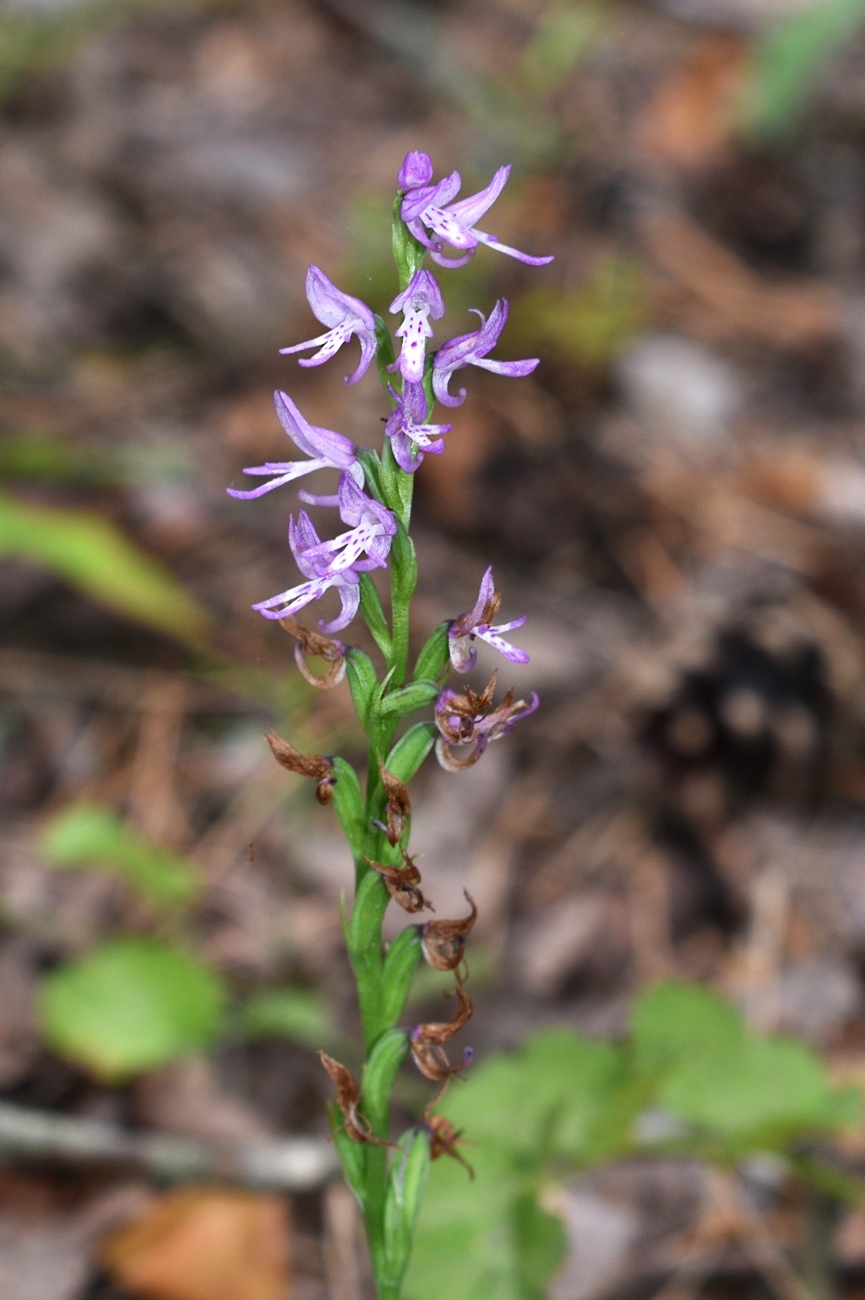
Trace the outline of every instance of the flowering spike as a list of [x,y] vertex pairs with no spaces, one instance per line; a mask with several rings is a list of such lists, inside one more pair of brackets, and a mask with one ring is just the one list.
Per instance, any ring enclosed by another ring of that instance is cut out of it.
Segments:
[[[440,265],[453,268],[463,266],[473,256],[479,242],[534,267],[553,261],[553,256],[534,257],[501,243],[497,238],[478,229],[475,223],[479,221],[499,196],[510,175],[510,164],[499,168],[488,185],[476,194],[458,202],[453,202],[461,186],[461,179],[457,171],[436,186],[430,186],[432,166],[426,154],[408,154],[399,175],[400,185],[408,190],[401,207],[401,215],[413,235],[429,249],[434,260]],[[443,251],[445,243],[463,255],[456,258],[447,258]]]
[[452,396],[448,391],[450,378],[454,371],[471,364],[508,377],[524,377],[533,372],[539,363],[538,358],[508,362],[486,360],[487,355],[497,343],[506,323],[509,309],[507,299],[499,299],[487,320],[477,309],[471,309],[481,319],[481,326],[478,330],[452,339],[435,354],[433,365],[433,390],[436,398],[444,405],[454,407],[460,405],[465,399],[467,390],[461,389],[458,396]]
[[355,372],[343,380],[347,384],[356,383],[365,373],[374,357],[376,348],[374,313],[360,300],[339,290],[317,266],[311,265],[307,273],[306,292],[309,304],[316,318],[329,328],[326,333],[299,344],[280,349],[280,354],[287,355],[313,347],[319,348],[312,358],[298,360],[301,366],[312,367],[320,365],[329,360],[352,335],[357,335],[361,348],[361,359]]
[[501,597],[494,587],[492,565],[482,577],[477,600],[473,609],[463,614],[451,624],[448,634],[450,660],[453,667],[458,673],[467,673],[473,669],[477,660],[477,653],[472,643],[477,636],[488,643],[512,663],[523,664],[530,662],[527,653],[510,645],[500,634],[522,626],[526,621],[526,616],[501,625],[492,626],[492,621],[500,609]]

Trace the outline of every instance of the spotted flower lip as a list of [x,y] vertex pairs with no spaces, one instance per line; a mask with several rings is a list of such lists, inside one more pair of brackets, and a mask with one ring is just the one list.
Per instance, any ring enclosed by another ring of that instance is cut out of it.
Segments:
[[[458,202],[453,202],[463,183],[457,171],[432,186],[433,167],[428,155],[416,151],[407,154],[398,177],[400,186],[407,189],[401,208],[401,216],[416,239],[429,249],[433,258],[439,265],[455,268],[463,266],[473,257],[479,242],[534,267],[544,265],[554,260],[552,256],[534,257],[502,243],[494,236],[480,230],[475,226],[499,196],[510,175],[510,164],[499,168],[488,185],[476,194]],[[454,258],[447,258],[443,252],[445,243],[463,255]]]
[[227,488],[228,495],[241,500],[256,499],[291,481],[323,468],[332,468],[349,471],[362,487],[364,480],[354,444],[341,434],[309,423],[286,392],[277,390],[274,395],[276,412],[283,429],[299,449],[311,459],[282,462],[267,462],[260,466],[244,468],[243,473],[252,476],[268,477],[268,482],[249,490]]
[[351,525],[348,531],[329,541],[322,543],[307,513],[301,510],[296,521],[292,515],[289,524],[289,542],[296,564],[308,580],[252,607],[268,619],[279,620],[294,614],[311,602],[320,599],[328,589],[334,588],[340,597],[341,613],[331,622],[319,621],[320,631],[330,634],[340,631],[350,623],[357,613],[360,601],[359,575],[376,567],[385,567],[397,525],[391,512],[364,494],[347,471],[341,477],[338,499],[342,521]]
[[492,565],[486,571],[481,581],[478,596],[474,607],[456,619],[449,629],[449,653],[452,666],[458,673],[467,673],[473,669],[477,661],[477,651],[472,643],[476,637],[490,645],[512,663],[521,665],[529,662],[529,655],[524,651],[511,645],[501,634],[525,625],[527,615],[493,627],[492,623],[500,607],[501,597],[495,589]]
[[[514,691],[510,690],[495,709],[490,708],[495,680],[495,673],[486,691],[481,696],[467,689],[465,696],[446,688],[436,702],[435,719],[440,735],[436,743],[436,756],[441,766],[451,772],[463,771],[474,765],[482,756],[490,742],[500,739],[510,734],[518,721],[534,712],[539,707],[539,697],[534,691],[528,699],[514,700]],[[463,757],[458,754],[461,749],[470,746],[475,747]]]
[[477,309],[471,309],[481,320],[481,327],[473,332],[456,337],[444,345],[435,355],[433,365],[433,389],[436,399],[444,405],[454,407],[462,404],[466,396],[466,390],[462,388],[457,396],[451,395],[448,390],[450,379],[455,370],[473,365],[507,377],[523,377],[532,373],[539,364],[539,358],[507,362],[486,359],[488,354],[497,343],[508,318],[509,307],[506,299],[499,299],[487,319]]
[[446,447],[442,435],[451,430],[452,424],[441,425],[425,423],[427,408],[427,397],[422,384],[406,382],[402,394],[397,394],[389,383],[388,391],[396,404],[385,425],[385,434],[390,440],[394,456],[401,469],[407,473],[415,472],[424,459],[424,453],[441,454]]
[[280,350],[284,356],[311,348],[319,348],[312,358],[299,359],[299,364],[304,367],[318,366],[329,360],[352,335],[356,335],[361,347],[360,362],[353,374],[344,378],[346,384],[356,383],[366,372],[374,357],[376,349],[374,313],[360,300],[339,290],[317,266],[309,265],[306,282],[306,294],[313,313],[320,322],[328,327],[327,332],[312,339]]
[[393,371],[398,368],[406,382],[421,384],[424,372],[426,340],[432,337],[433,331],[429,323],[429,316],[438,321],[444,314],[445,308],[440,289],[432,273],[424,268],[415,273],[408,285],[391,303],[389,309],[391,313],[404,312],[404,320],[395,333],[403,341],[400,356],[389,370]]

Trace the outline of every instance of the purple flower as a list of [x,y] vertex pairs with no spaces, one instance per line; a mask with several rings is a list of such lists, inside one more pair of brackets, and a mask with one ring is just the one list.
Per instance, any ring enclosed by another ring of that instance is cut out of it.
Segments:
[[[401,216],[416,239],[431,251],[432,258],[441,266],[462,267],[473,257],[479,242],[530,265],[538,266],[552,262],[553,256],[533,257],[499,242],[496,238],[477,229],[475,224],[494,203],[507,181],[511,170],[509,165],[498,169],[488,186],[477,194],[458,202],[452,202],[461,188],[461,177],[457,171],[434,186],[429,184],[433,173],[432,163],[426,153],[412,152],[407,155],[399,175],[399,185],[408,189],[401,206]],[[445,244],[461,252],[462,256],[454,259],[445,257],[442,250]],[[425,227],[436,237],[432,239],[426,233]]]
[[458,673],[467,673],[473,669],[477,660],[477,653],[472,643],[476,636],[488,643],[512,663],[523,664],[530,662],[527,653],[509,644],[501,634],[522,626],[526,621],[526,615],[502,625],[492,626],[492,622],[499,610],[501,598],[494,586],[492,565],[482,578],[476,603],[471,610],[461,615],[449,628],[449,652],[452,666]]
[[374,314],[362,301],[339,290],[317,266],[311,265],[307,273],[306,292],[309,304],[316,318],[329,329],[326,333],[308,341],[280,350],[281,354],[290,354],[313,347],[320,348],[312,358],[299,360],[300,365],[306,367],[318,366],[330,359],[353,334],[357,335],[361,348],[361,359],[355,372],[343,380],[347,384],[355,383],[365,374],[375,354],[376,346]]
[[[491,709],[496,673],[482,695],[468,689],[463,696],[448,688],[442,692],[436,703],[435,718],[440,734],[436,744],[436,756],[441,766],[452,772],[462,771],[474,765],[480,758],[490,742],[500,739],[510,734],[518,721],[534,712],[539,704],[539,697],[533,692],[528,700],[514,700],[514,690],[509,691],[497,708]],[[465,757],[459,757],[454,751],[469,746],[474,746]]]
[[512,377],[523,377],[533,372],[539,363],[539,359],[505,362],[485,359],[497,342],[506,324],[509,309],[507,299],[497,300],[488,320],[477,309],[471,309],[481,320],[481,328],[471,333],[456,337],[445,344],[435,355],[433,366],[433,390],[438,401],[445,405],[453,407],[460,405],[465,399],[467,390],[461,389],[458,396],[451,396],[448,391],[450,378],[454,371],[469,365],[474,365],[501,375]]
[[289,544],[297,566],[308,580],[269,599],[252,606],[267,619],[278,620],[295,613],[311,602],[320,599],[329,588],[336,588],[341,602],[341,611],[337,618],[327,623],[319,619],[320,630],[329,633],[340,631],[347,626],[356,615],[360,603],[359,574],[354,570],[331,572],[314,556],[321,543],[318,535],[306,511],[301,511],[296,522],[292,515],[289,522]]
[[364,481],[363,472],[357,460],[356,449],[350,440],[339,433],[309,424],[293,401],[285,392],[278,391],[274,394],[276,411],[282,427],[298,448],[312,459],[304,461],[268,462],[261,466],[245,468],[242,473],[254,476],[268,476],[270,481],[250,490],[226,489],[229,495],[244,500],[257,498],[288,482],[322,468],[333,468],[349,471],[362,487]]
[[390,438],[394,457],[402,470],[407,473],[413,473],[423,461],[425,452],[439,454],[444,451],[445,444],[441,436],[452,428],[451,424],[441,425],[424,423],[428,406],[423,384],[406,382],[401,396],[388,384],[388,389],[396,405],[385,425],[385,435]]
[[295,613],[333,587],[338,591],[342,606],[341,614],[332,622],[319,621],[320,630],[330,634],[344,629],[357,613],[359,605],[359,575],[376,567],[385,567],[397,526],[391,511],[365,495],[347,470],[341,477],[337,500],[342,521],[352,526],[348,531],[329,541],[322,542],[306,512],[301,511],[296,522],[292,516],[289,525],[289,543],[296,562],[307,581],[253,606],[264,617],[277,620]]
[[436,321],[444,315],[445,308],[439,287],[432,273],[426,270],[418,270],[406,288],[392,302],[389,309],[391,313],[404,312],[404,319],[395,335],[403,340],[400,358],[388,369],[392,371],[398,368],[407,382],[419,384],[423,379],[426,339],[432,337],[433,332],[428,320],[430,314]]

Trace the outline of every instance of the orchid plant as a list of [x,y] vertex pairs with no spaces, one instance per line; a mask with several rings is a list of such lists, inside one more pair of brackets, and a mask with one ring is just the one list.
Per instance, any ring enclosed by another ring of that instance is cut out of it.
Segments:
[[[552,261],[507,247],[475,227],[507,182],[510,167],[501,167],[485,190],[455,203],[462,181],[457,172],[434,184],[432,162],[424,152],[410,152],[402,163],[393,210],[393,250],[399,286],[389,311],[403,318],[395,332],[399,356],[387,324],[359,299],[340,291],[316,265],[309,268],[306,285],[308,304],[326,332],[281,351],[287,354],[316,349],[300,366],[321,366],[356,336],[360,345],[360,362],[344,383],[360,382],[374,361],[390,407],[381,452],[356,447],[342,434],[310,424],[287,393],[276,392],[276,411],[284,431],[307,458],[246,468],[243,473],[267,480],[250,490],[228,489],[237,498],[254,499],[322,468],[339,471],[337,492],[324,496],[300,489],[303,504],[337,509],[344,531],[323,541],[306,511],[290,516],[288,546],[305,580],[253,606],[266,618],[279,621],[296,640],[296,660],[305,677],[319,688],[335,687],[345,676],[370,749],[365,792],[353,767],[342,758],[302,754],[275,733],[268,737],[275,758],[287,769],[316,781],[318,800],[333,806],[355,861],[354,905],[343,921],[348,953],[356,981],[366,1061],[359,1085],[347,1067],[322,1052],[322,1063],[337,1089],[329,1119],[345,1176],[361,1205],[379,1300],[398,1300],[430,1159],[446,1155],[462,1161],[454,1126],[434,1110],[449,1082],[471,1063],[471,1047],[451,1061],[447,1046],[473,1015],[466,986],[465,945],[478,913],[467,890],[468,916],[409,924],[386,950],[382,938],[382,920],[391,901],[411,915],[433,910],[409,847],[411,808],[407,784],[433,749],[445,769],[461,773],[479,761],[490,742],[505,737],[538,706],[538,697],[515,699],[511,690],[496,704],[496,671],[484,690],[447,688],[447,672],[468,673],[476,666],[480,641],[516,665],[529,658],[504,637],[526,619],[496,624],[500,602],[491,567],[484,572],[475,606],[432,632],[409,673],[410,606],[418,575],[410,528],[414,475],[427,454],[442,454],[451,425],[431,422],[436,401],[453,409],[465,401],[466,389],[449,390],[453,372],[472,365],[509,377],[527,376],[539,360],[502,361],[489,359],[507,320],[508,302],[498,301],[478,329],[426,350],[446,307],[434,273],[423,266],[427,253],[440,268],[464,267],[481,243],[532,266]],[[455,1014],[447,1021],[400,1026],[414,973],[420,960],[454,975]],[[390,1133],[391,1093],[396,1072],[410,1054],[419,1072],[439,1087],[417,1124],[395,1142]],[[312,632],[294,618],[302,608],[321,599],[330,588],[340,597],[340,613]],[[369,654],[336,638],[360,613],[385,661],[381,676]],[[380,567],[390,571],[389,619],[370,574]],[[434,716],[400,731],[405,719],[432,706]],[[305,656],[320,656],[328,666],[323,674],[312,672]]]

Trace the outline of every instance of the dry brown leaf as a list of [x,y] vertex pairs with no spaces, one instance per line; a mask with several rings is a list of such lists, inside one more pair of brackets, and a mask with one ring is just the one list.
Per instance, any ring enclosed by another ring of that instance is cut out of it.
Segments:
[[289,1225],[285,1203],[279,1197],[210,1188],[196,1188],[168,1193],[137,1221],[109,1237],[102,1246],[102,1262],[113,1279],[131,1295],[149,1300],[286,1300],[289,1280]]
[[641,152],[676,166],[688,168],[715,161],[725,153],[730,143],[738,98],[741,92],[747,68],[747,44],[734,33],[716,32],[696,40],[682,61],[660,87],[641,119],[636,142]]
[[837,335],[841,320],[841,303],[837,294],[822,282],[802,280],[778,285],[765,281],[681,210],[670,206],[652,212],[642,224],[645,246],[659,268],[674,281],[681,294],[680,304],[668,303],[670,310],[687,321],[696,315],[703,329],[718,339],[754,340],[769,346],[793,350],[815,346]]

